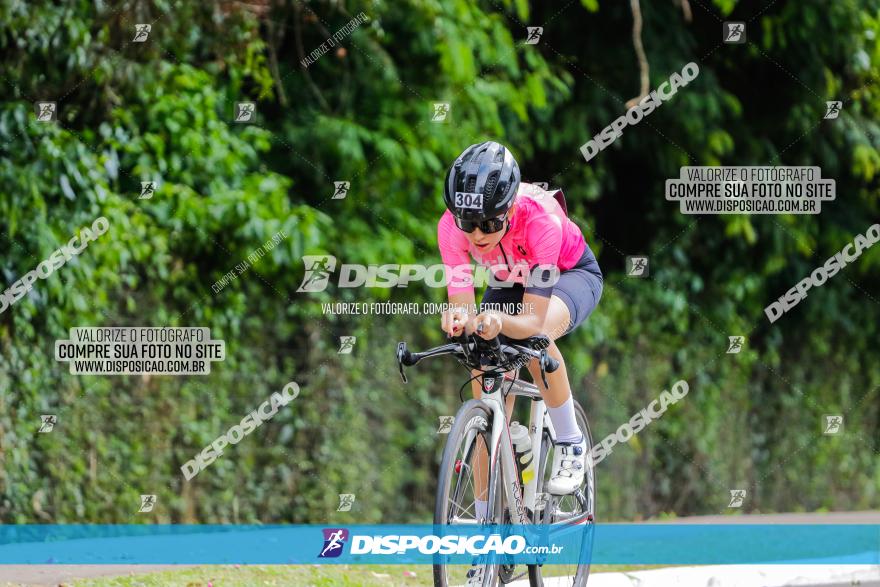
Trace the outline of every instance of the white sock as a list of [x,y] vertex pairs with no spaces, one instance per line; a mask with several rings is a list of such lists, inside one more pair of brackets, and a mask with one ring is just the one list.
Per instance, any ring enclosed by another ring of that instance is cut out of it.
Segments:
[[571,395],[564,403],[557,407],[547,407],[548,412],[556,434],[556,439],[557,443],[576,443],[582,441],[583,437],[577,425],[575,417],[574,406]]
[[475,502],[475,514],[478,521],[482,520],[487,518],[488,514],[488,501],[476,499]]

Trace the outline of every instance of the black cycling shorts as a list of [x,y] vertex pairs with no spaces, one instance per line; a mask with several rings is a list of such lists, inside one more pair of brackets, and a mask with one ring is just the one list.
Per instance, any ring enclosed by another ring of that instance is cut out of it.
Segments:
[[[566,334],[575,329],[592,313],[601,298],[603,287],[603,277],[597,261],[590,248],[586,245],[584,253],[575,266],[561,273],[557,282],[550,288],[528,288],[529,293],[555,296],[565,303],[569,311],[570,321]],[[488,287],[480,302],[480,312],[487,306],[507,314],[521,314],[523,296],[527,289],[521,284],[515,284],[510,287]]]

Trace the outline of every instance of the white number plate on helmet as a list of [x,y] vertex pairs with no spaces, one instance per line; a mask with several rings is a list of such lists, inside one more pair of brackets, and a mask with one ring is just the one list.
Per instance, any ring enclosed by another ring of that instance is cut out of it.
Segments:
[[483,210],[483,194],[478,193],[456,192],[455,195],[455,207],[459,208]]

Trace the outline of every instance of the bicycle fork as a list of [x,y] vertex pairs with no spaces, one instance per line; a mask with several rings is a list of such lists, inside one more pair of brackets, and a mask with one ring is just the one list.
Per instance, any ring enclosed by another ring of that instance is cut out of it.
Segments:
[[[500,391],[503,381],[503,376],[494,377],[484,376],[481,399],[492,406],[492,423],[491,446],[489,450],[489,480],[495,474],[501,474],[505,499],[512,523],[525,525],[530,523],[529,515],[526,507],[527,503],[534,506],[536,479],[532,479],[526,486],[525,496],[520,486],[514,450],[510,434],[503,397]],[[490,492],[494,491],[494,484],[489,483]],[[531,503],[525,500],[530,491]],[[496,470],[499,465],[501,470]]]

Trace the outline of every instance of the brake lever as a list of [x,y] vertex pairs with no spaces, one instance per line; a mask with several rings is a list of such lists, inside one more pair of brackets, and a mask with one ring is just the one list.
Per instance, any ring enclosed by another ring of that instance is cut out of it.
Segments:
[[542,349],[539,360],[541,376],[545,389],[549,389],[549,385],[546,376],[546,371],[545,364],[546,366],[547,353],[546,349]]
[[405,342],[399,342],[397,350],[397,358],[399,370],[400,375],[404,384],[406,384],[408,381],[404,372],[403,359],[404,355],[407,351]]
[[407,384],[408,382],[407,378],[404,372],[404,369],[402,363],[398,362],[399,368],[399,372],[401,377],[404,384]]
[[468,340],[468,336],[463,329],[460,335],[456,336],[447,333],[447,341],[449,341],[457,344],[460,346],[461,350],[467,360],[470,354],[468,346],[469,344]]

